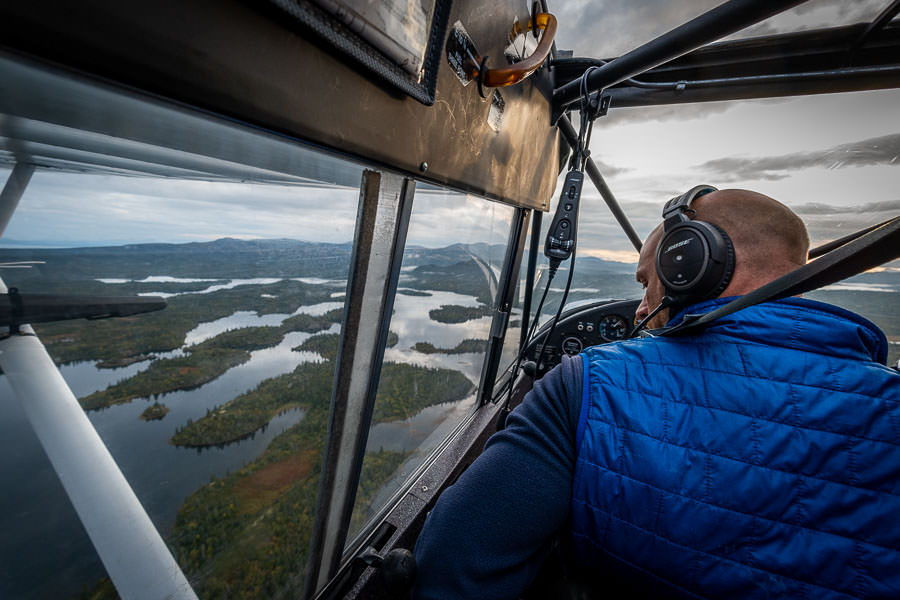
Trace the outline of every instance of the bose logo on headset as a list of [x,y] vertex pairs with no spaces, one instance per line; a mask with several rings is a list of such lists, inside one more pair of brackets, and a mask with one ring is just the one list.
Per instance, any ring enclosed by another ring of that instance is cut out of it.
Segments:
[[690,238],[674,244],[668,247],[664,252],[664,253],[668,253],[674,249],[684,246],[688,244],[693,240],[691,239]]
[[[713,223],[693,219],[694,213],[690,206],[694,200],[718,189],[709,185],[699,185],[684,194],[668,201],[663,209],[664,233],[658,246],[655,261],[656,271],[669,296],[678,304],[683,306],[716,297],[728,286],[734,270],[734,252],[733,245],[726,232]],[[680,248],[684,251],[671,255],[672,250]]]

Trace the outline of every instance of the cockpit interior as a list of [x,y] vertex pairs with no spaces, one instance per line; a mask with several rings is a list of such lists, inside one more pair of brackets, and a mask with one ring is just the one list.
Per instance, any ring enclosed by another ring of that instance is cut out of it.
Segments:
[[[629,3],[507,0],[185,0],[148,3],[35,0],[0,7],[0,404],[0,531],[0,598],[406,598],[416,575],[412,551],[429,509],[470,464],[535,382],[568,355],[637,335],[635,314],[644,292],[633,274],[643,239],[659,221],[664,201],[701,182],[771,190],[804,218],[817,251],[806,270],[753,301],[802,293],[859,312],[887,333],[890,365],[900,361],[900,264],[898,254],[900,2],[763,1],[651,2],[642,11]],[[529,597],[556,594],[549,571]]]

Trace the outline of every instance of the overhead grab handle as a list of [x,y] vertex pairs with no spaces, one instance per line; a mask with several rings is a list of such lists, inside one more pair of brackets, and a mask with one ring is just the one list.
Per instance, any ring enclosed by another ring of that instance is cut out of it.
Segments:
[[544,30],[539,43],[534,52],[523,60],[507,67],[499,68],[487,68],[488,56],[482,57],[478,61],[477,79],[482,87],[502,87],[517,84],[525,79],[538,69],[550,53],[557,28],[557,19],[550,13],[538,13],[533,19],[529,19],[524,25],[521,21],[516,22],[511,31],[511,35],[516,36],[532,31],[536,36],[537,29]]

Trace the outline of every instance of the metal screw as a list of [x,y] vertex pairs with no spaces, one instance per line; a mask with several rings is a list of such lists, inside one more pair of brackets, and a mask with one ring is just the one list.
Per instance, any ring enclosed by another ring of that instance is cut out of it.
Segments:
[[426,172],[428,169],[428,163],[424,161],[419,165],[420,172]]

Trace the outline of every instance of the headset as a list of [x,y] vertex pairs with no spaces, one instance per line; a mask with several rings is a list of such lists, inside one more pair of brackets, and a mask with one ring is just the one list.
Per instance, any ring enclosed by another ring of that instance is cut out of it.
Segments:
[[697,215],[691,205],[697,198],[718,189],[709,185],[697,185],[687,192],[668,201],[663,209],[664,233],[656,252],[655,261],[656,271],[672,304],[684,306],[718,296],[726,289],[734,272],[735,256],[732,241],[723,229],[712,223],[693,219]]

